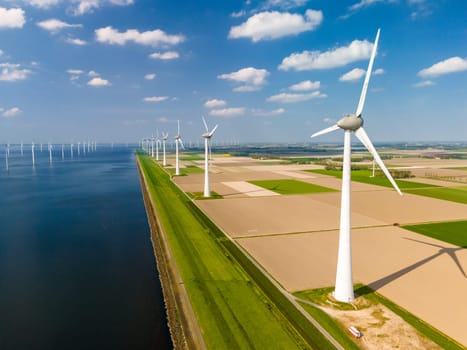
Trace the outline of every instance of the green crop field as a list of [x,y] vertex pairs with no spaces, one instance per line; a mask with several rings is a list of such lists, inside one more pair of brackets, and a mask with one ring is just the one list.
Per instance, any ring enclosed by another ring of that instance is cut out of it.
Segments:
[[452,222],[445,222],[425,224],[415,225],[410,225],[402,226],[403,228],[449,243],[465,248],[467,248],[467,221],[454,221]]
[[325,339],[269,280],[254,265],[193,203],[188,197],[171,182],[168,174],[148,157],[139,155],[141,168],[147,180],[149,192],[155,203],[159,219],[169,242],[195,313],[201,328],[208,349],[297,349],[312,348],[329,349],[333,346]]
[[309,193],[332,192],[336,192],[336,190],[325,187],[312,184],[290,179],[283,179],[281,180],[263,180],[247,181],[250,183],[261,187],[275,192],[281,194],[302,194]]
[[181,155],[179,159],[185,161],[203,160],[204,160],[204,156],[201,155],[197,153],[183,153],[185,154]]
[[[388,179],[384,175],[380,176],[370,177],[372,173],[370,170],[351,170],[351,177],[352,181],[360,182],[369,184],[376,185],[393,188]],[[401,190],[416,188],[421,188],[436,187],[438,186],[409,181],[399,180],[395,180]],[[306,170],[309,172],[332,176],[339,178],[342,178],[342,170],[322,170],[318,169],[316,170]]]
[[[187,165],[186,167],[180,168],[180,176],[185,176],[190,174],[203,173],[204,171],[204,169],[196,166],[194,165]],[[176,171],[175,167],[169,167],[171,168],[166,168],[169,173],[174,176],[175,176],[175,171]]]
[[438,187],[418,189],[412,189],[405,191],[413,194],[420,195],[440,199],[456,202],[460,203],[467,204],[467,186],[463,186],[461,187]]

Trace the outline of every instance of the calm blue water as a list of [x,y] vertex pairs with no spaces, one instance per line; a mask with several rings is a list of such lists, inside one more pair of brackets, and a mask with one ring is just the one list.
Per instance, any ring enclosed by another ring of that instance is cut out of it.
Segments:
[[45,146],[43,152],[36,146],[36,167],[32,169],[30,145],[22,158],[18,148],[12,149],[7,174],[4,154],[0,155],[0,350],[72,349],[172,349],[163,302],[137,170],[131,148],[98,148],[96,152],[76,157],[71,161],[68,149],[65,161],[61,161],[61,149],[55,149],[53,165],[49,165],[49,156]]

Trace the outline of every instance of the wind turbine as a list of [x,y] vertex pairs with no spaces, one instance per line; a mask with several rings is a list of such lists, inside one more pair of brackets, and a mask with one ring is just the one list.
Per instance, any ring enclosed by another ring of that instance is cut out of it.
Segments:
[[156,141],[155,139],[156,147],[156,161],[159,161],[159,149],[161,142],[161,140],[159,138],[158,129],[156,129]]
[[344,130],[344,152],[343,159],[340,222],[339,242],[336,280],[334,296],[338,301],[346,302],[350,302],[354,300],[352,272],[351,241],[351,208],[350,204],[351,166],[351,135],[353,132],[372,155],[377,163],[398,193],[402,195],[400,190],[378,154],[363,127],[362,113],[368,86],[379,39],[380,29],[378,29],[373,47],[361,94],[357,109],[355,114],[346,115],[334,125],[318,132],[312,135],[311,137],[322,135],[340,129]]
[[177,128],[177,134],[175,137],[176,156],[176,171],[175,175],[180,175],[179,158],[179,143],[181,147],[184,148],[180,133],[180,124],[178,119],[177,121],[178,130]]
[[165,167],[167,165],[166,158],[166,142],[168,138],[168,133],[166,132],[165,134],[163,131],[162,135],[162,139],[163,153],[163,166]]
[[209,162],[210,158],[211,138],[218,127],[218,125],[215,125],[215,126],[210,132],[204,117],[202,117],[206,132],[201,136],[204,138],[205,144],[205,172],[204,193],[204,197],[210,197],[211,195],[210,191],[209,174]]
[[33,168],[35,165],[35,145],[33,141],[31,145],[32,162]]

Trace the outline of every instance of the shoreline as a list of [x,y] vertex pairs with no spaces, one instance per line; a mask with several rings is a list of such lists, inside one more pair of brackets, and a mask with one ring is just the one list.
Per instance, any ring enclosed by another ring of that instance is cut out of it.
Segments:
[[151,234],[151,240],[157,264],[157,268],[162,288],[169,330],[174,349],[206,349],[204,341],[187,293],[174,259],[168,242],[158,218],[156,208],[152,199],[149,193],[145,176],[140,166],[139,158],[135,156],[139,176],[141,185],[143,198]]

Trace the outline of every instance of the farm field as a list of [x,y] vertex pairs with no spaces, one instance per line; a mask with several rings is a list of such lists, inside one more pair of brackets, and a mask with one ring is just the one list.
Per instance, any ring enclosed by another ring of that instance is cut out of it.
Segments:
[[430,197],[460,203],[467,204],[467,186],[462,186],[460,187],[438,187],[428,188],[410,189],[406,190],[406,192],[418,195]]
[[422,234],[426,236],[434,238],[438,240],[453,244],[463,248],[467,248],[467,221],[455,221],[453,222],[446,222],[434,223],[415,225],[409,225],[403,226],[403,228]]
[[304,182],[291,179],[281,179],[277,180],[253,180],[248,182],[253,184],[275,192],[281,194],[298,194],[313,193],[330,192],[334,192],[335,190],[325,187]]

